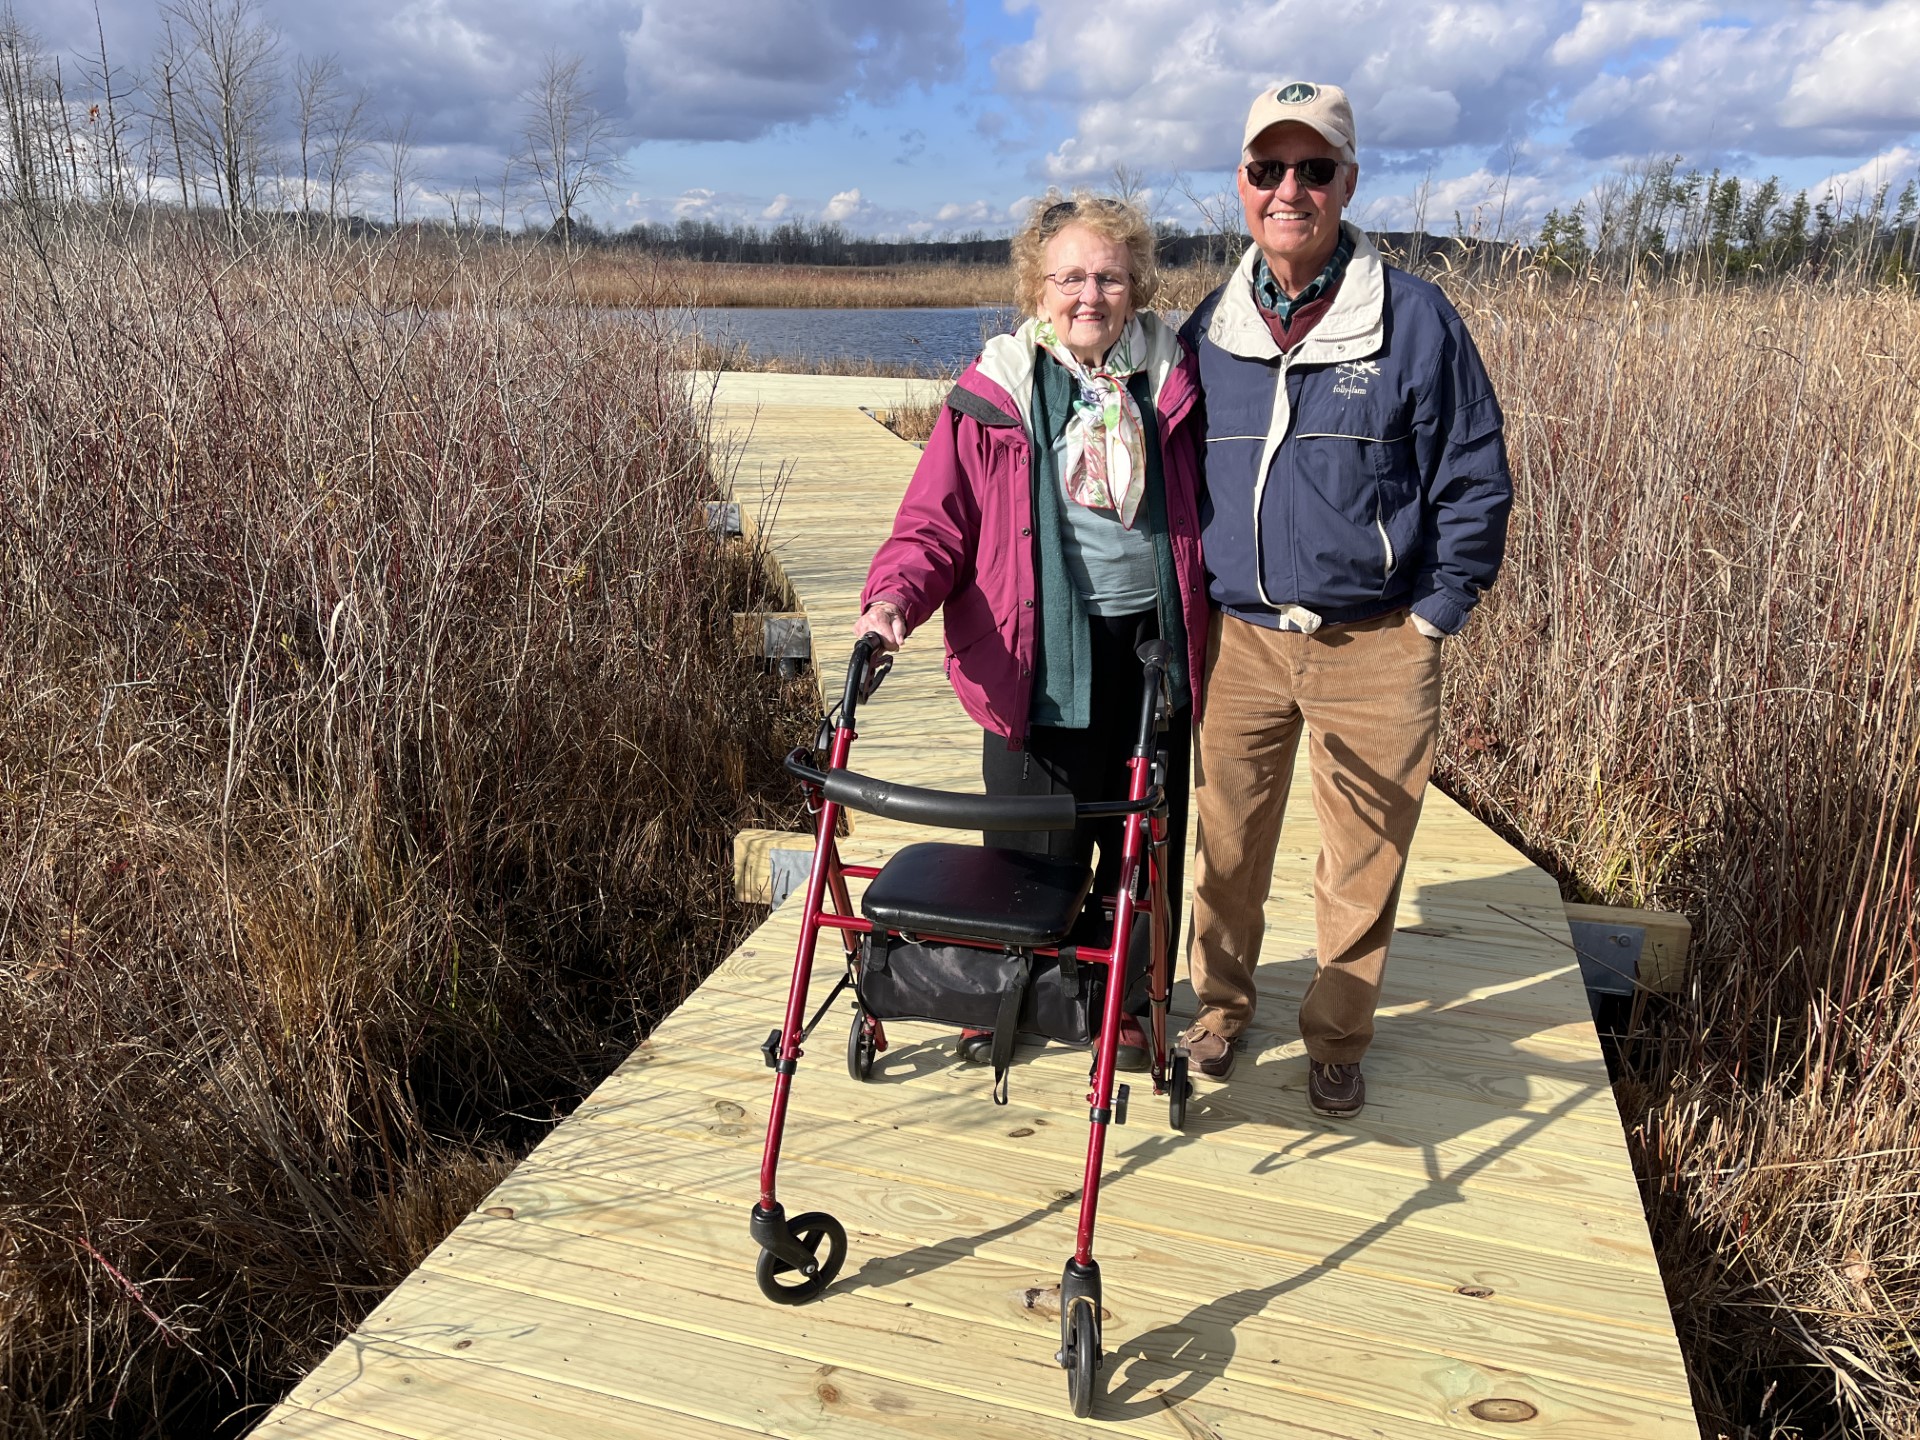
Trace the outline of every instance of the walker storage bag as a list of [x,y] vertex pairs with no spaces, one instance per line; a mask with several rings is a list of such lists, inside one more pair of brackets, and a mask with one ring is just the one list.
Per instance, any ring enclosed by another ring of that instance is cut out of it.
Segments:
[[[1007,1013],[1015,1015],[1018,1034],[1076,1045],[1088,1045],[1097,1037],[1104,1009],[1107,966],[1076,963],[1073,944],[1061,946],[1062,956],[1031,956],[1020,952],[948,943],[920,942],[877,931],[863,939],[857,987],[860,1005],[876,1019],[925,1021],[981,1030],[1001,1030]],[[1145,1007],[1151,951],[1151,916],[1138,915],[1129,946],[1127,1011]]]

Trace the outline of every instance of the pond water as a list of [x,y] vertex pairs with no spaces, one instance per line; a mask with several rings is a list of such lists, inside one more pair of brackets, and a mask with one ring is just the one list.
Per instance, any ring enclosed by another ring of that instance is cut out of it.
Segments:
[[960,369],[977,355],[986,337],[1013,329],[1017,317],[1011,307],[964,307],[960,308],[841,309],[707,308],[692,310],[693,323],[704,339],[717,344],[745,344],[754,358],[870,360],[885,365],[910,365],[940,370]]

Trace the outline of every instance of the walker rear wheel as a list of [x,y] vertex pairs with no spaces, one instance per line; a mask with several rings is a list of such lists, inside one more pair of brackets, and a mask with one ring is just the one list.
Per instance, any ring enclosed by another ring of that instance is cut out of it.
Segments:
[[864,1010],[856,1006],[847,1044],[847,1065],[850,1076],[857,1081],[864,1082],[870,1080],[877,1052],[875,1040]]
[[1168,1086],[1170,1127],[1177,1132],[1183,1130],[1186,1122],[1188,1100],[1192,1090],[1189,1074],[1189,1056],[1183,1048],[1175,1052],[1171,1065]]

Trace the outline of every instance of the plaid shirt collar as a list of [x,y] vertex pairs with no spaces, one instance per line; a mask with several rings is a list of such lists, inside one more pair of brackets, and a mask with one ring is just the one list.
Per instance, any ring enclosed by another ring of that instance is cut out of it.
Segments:
[[1300,307],[1325,294],[1341,279],[1354,252],[1353,241],[1342,226],[1332,255],[1323,270],[1295,296],[1288,298],[1273,275],[1264,254],[1257,255],[1251,278],[1255,298],[1260,307],[1277,315],[1284,324]]

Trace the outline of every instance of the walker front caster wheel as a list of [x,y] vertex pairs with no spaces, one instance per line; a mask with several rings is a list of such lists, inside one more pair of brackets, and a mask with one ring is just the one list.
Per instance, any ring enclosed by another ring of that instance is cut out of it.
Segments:
[[1067,1324],[1067,1340],[1060,1359],[1067,1372],[1070,1401],[1073,1413],[1077,1418],[1087,1418],[1091,1413],[1097,1388],[1097,1379],[1102,1363],[1097,1304],[1083,1299],[1075,1304]]
[[763,1247],[756,1263],[756,1281],[764,1297],[777,1304],[798,1305],[816,1298],[829,1286],[840,1270],[847,1252],[847,1237],[843,1225],[826,1212],[806,1212],[786,1222],[789,1238],[812,1255],[816,1267],[811,1275]]

